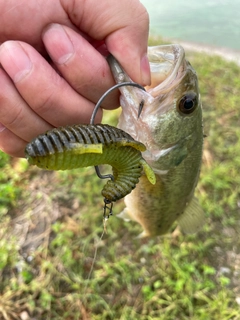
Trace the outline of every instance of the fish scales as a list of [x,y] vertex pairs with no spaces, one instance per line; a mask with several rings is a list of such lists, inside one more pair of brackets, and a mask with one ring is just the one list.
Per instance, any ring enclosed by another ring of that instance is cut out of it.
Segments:
[[[148,55],[150,63],[152,84],[144,91],[134,87],[123,87],[119,89],[121,93],[120,99],[122,110],[118,126],[123,130],[129,133],[134,139],[143,143],[148,149],[142,154],[155,173],[157,180],[155,185],[149,184],[145,176],[141,177],[137,186],[125,199],[126,207],[119,216],[125,219],[137,221],[143,228],[142,237],[162,235],[168,232],[176,220],[184,232],[189,233],[198,231],[204,222],[204,213],[197,200],[194,196],[194,191],[198,181],[201,164],[203,143],[202,111],[197,76],[190,63],[186,60],[183,48],[178,45],[169,45],[165,46],[148,47]],[[108,60],[115,79],[117,83],[131,80],[115,59],[111,55]],[[140,103],[144,103],[140,118],[137,117]]]

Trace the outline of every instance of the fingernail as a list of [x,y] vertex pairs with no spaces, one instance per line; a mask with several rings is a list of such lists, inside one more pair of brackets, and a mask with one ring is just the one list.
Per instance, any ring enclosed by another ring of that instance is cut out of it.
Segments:
[[21,80],[31,71],[32,67],[32,63],[29,57],[23,48],[18,42],[14,41],[8,41],[1,45],[0,50],[0,58],[1,64],[5,70],[16,84],[18,82]]
[[63,64],[65,63],[70,59],[74,52],[74,48],[72,43],[66,32],[62,26],[58,24],[51,24],[46,30],[43,35],[43,40],[46,47],[51,57],[55,62],[59,64]]
[[151,83],[151,78],[150,67],[148,58],[147,53],[146,56],[145,54],[141,60],[141,66],[140,64],[141,72],[142,83],[144,86],[152,84]]
[[6,128],[1,122],[0,125],[0,134],[3,130],[4,132],[5,127]]

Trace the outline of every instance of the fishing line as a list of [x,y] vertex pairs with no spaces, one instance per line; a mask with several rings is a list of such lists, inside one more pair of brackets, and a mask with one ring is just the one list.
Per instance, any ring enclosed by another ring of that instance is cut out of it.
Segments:
[[86,282],[86,286],[85,284],[83,295],[85,296],[86,291],[88,287],[89,282],[93,271],[94,266],[96,261],[98,249],[99,245],[97,244],[100,243],[102,241],[103,237],[106,232],[106,227],[107,219],[104,219],[104,228],[98,242],[96,244],[96,248],[94,252],[93,261],[91,265],[91,266]]
[[[94,108],[90,121],[90,124],[94,124],[95,118],[98,111],[104,99],[114,90],[124,86],[132,86],[137,87],[145,91],[145,88],[140,85],[136,83],[130,82],[124,82],[115,85],[106,91],[98,101]],[[86,282],[86,284],[84,290],[84,297],[89,283],[92,274],[97,257],[98,249],[99,246],[96,243],[96,248],[94,253],[93,260]],[[103,175],[101,174],[98,166],[95,166],[95,170],[97,175],[100,179],[110,178],[111,180],[115,180],[114,179],[113,175],[109,174]],[[106,216],[104,219],[104,226],[103,231],[99,239],[98,243],[102,241],[103,237],[106,232],[106,226],[108,219]],[[144,103],[143,99],[139,104],[138,119],[142,111]],[[110,209],[110,215],[112,212],[112,206]],[[107,205],[107,203],[105,203],[105,208]]]
[[[130,82],[124,82],[115,85],[106,91],[98,101],[94,108],[93,112],[91,116],[90,122],[93,126],[95,119],[96,115],[104,99],[114,90],[124,86],[131,86],[139,88],[145,91],[144,87],[136,83]],[[85,295],[86,291],[88,287],[89,283],[94,267],[97,258],[98,248],[98,244],[96,244],[96,248],[94,252],[93,261],[87,278],[86,283],[83,294]],[[115,180],[114,179],[113,175],[109,174],[103,175],[101,174],[98,166],[95,166],[95,170],[97,175],[100,179],[110,178],[111,180]],[[103,237],[106,232],[106,225],[109,217],[105,217],[104,220],[104,227],[101,235],[98,242],[99,243],[102,241]],[[139,104],[138,119],[142,111],[144,103],[143,99]],[[111,208],[110,206],[110,216],[111,214],[112,206]],[[106,207],[108,203],[105,203]]]

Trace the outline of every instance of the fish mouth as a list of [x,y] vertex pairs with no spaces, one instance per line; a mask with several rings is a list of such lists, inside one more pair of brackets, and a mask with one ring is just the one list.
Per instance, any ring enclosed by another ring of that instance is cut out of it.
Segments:
[[[185,54],[184,50],[181,45],[175,44],[170,45],[162,45],[158,46],[148,47],[148,57],[150,66],[151,74],[151,85],[146,87],[146,91],[153,97],[157,97],[160,93],[163,94],[169,91],[169,88],[179,74],[179,69],[182,67],[184,71]],[[117,83],[132,81],[119,64],[111,54],[108,58],[108,62],[116,82]]]
[[184,69],[185,53],[183,47],[177,44],[170,45],[165,45],[150,47],[148,47],[148,55],[151,73],[151,85],[146,87],[147,92],[154,97],[158,96],[160,93],[164,94],[165,89],[168,92],[171,85],[178,75],[181,68]]

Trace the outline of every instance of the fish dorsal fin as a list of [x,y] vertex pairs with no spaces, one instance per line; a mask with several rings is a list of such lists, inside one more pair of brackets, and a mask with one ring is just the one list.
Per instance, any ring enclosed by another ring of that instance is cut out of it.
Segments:
[[178,219],[178,223],[180,227],[183,232],[188,234],[197,232],[201,228],[205,221],[205,216],[204,212],[199,203],[198,199],[194,196],[191,201],[189,203],[181,217]]

